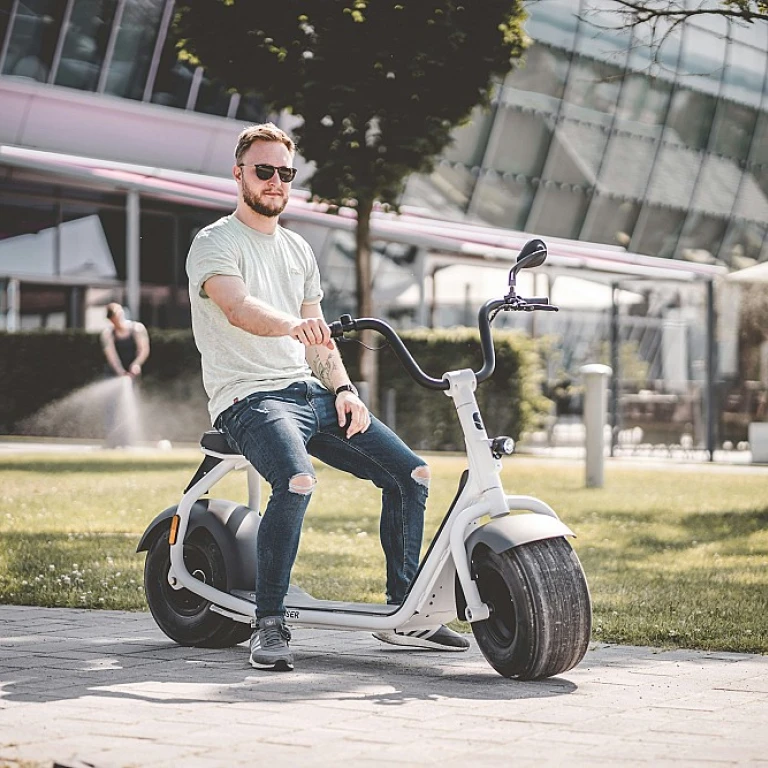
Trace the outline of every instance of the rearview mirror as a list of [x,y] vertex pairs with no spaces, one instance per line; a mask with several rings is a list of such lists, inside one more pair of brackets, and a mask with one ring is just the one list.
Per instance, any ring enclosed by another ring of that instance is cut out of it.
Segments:
[[515,295],[516,276],[521,269],[537,267],[543,264],[547,257],[547,246],[541,239],[535,238],[527,242],[520,251],[513,267],[510,269],[508,281],[509,285],[509,292],[508,297]]
[[540,239],[536,238],[527,242],[521,250],[517,258],[516,265],[516,270],[524,268],[532,268],[540,266],[544,263],[547,257],[547,245]]

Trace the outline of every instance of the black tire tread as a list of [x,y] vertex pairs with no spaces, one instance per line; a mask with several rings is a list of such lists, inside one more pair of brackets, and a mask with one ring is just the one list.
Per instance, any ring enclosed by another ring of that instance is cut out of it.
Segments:
[[[587,650],[591,634],[592,611],[588,586],[578,558],[566,538],[533,541],[497,554],[482,546],[472,556],[481,558],[499,575],[502,571],[515,607],[514,641],[508,647],[500,646],[484,622],[473,623],[472,628],[479,646],[491,665],[502,675],[527,680],[549,677],[568,671],[580,662]],[[477,583],[483,597],[482,579]]]
[[540,618],[541,632],[537,633],[536,652],[532,667],[526,674],[532,678],[548,677],[562,673],[574,667],[580,662],[587,650],[591,632],[591,604],[588,590],[578,558],[566,540],[561,538],[536,543],[542,545],[534,547],[527,545],[515,550],[522,569],[530,583],[536,614]]

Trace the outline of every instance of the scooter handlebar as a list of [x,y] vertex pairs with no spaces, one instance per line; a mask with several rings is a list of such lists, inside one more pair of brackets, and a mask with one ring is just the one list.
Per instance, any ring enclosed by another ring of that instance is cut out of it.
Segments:
[[420,385],[430,389],[445,390],[449,388],[449,383],[445,380],[432,378],[423,371],[408,350],[395,330],[387,322],[373,318],[364,318],[354,319],[349,315],[342,315],[340,319],[329,324],[332,338],[339,338],[346,332],[352,331],[375,330],[387,339],[398,358],[404,366],[411,377]]
[[[450,386],[448,380],[431,377],[423,371],[406,347],[396,331],[387,322],[373,318],[364,318],[354,319],[346,313],[340,319],[329,324],[332,338],[338,338],[351,331],[374,330],[384,336],[391,345],[395,353],[409,374],[417,383],[426,388],[437,390],[447,390]],[[478,321],[483,359],[483,366],[475,373],[478,384],[493,375],[495,367],[495,351],[490,326],[490,314],[508,304],[507,298],[487,301],[478,312]]]

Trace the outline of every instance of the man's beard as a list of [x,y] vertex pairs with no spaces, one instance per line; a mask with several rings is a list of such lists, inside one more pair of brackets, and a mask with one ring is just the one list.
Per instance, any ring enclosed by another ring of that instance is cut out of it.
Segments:
[[[275,217],[280,215],[286,207],[287,201],[286,197],[282,197],[275,207],[270,207],[257,198],[245,184],[243,184],[242,191],[244,202],[257,214],[267,217]],[[274,198],[276,202],[279,200]]]

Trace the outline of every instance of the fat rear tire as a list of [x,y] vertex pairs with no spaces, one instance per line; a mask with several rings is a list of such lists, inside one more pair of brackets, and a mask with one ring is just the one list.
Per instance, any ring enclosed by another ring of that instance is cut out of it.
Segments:
[[577,665],[586,653],[591,634],[592,612],[588,586],[579,560],[566,538],[555,538],[528,543],[497,554],[481,543],[473,552],[471,567],[482,600],[490,606],[491,614],[488,620],[472,623],[472,629],[481,650],[491,666],[503,676],[529,680],[561,674]]
[[[179,645],[212,648],[221,648],[235,646],[248,638],[251,632],[250,625],[235,621],[210,610],[211,603],[186,589],[174,590],[168,582],[168,575],[170,568],[170,549],[166,535],[162,533],[155,538],[146,557],[144,579],[145,593],[151,613],[161,630]],[[191,574],[218,589],[226,590],[227,581],[225,560],[213,537],[205,531],[198,531],[184,545],[184,561]]]

